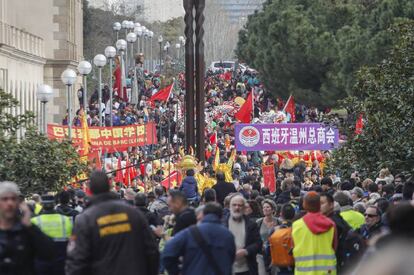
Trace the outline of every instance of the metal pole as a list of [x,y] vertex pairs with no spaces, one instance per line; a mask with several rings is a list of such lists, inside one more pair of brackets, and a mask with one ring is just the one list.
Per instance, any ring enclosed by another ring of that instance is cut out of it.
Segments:
[[43,126],[42,124],[43,128],[43,134],[46,134],[47,130],[46,117],[46,104],[47,102],[45,101],[40,102],[42,103],[42,114]]
[[131,54],[129,62],[130,63],[129,66],[130,70],[133,66],[134,60],[133,61],[134,52],[133,54],[134,45],[135,44],[131,43]]
[[193,24],[194,18],[193,16],[194,0],[184,0],[185,18],[184,16],[185,25],[185,29],[186,43],[185,47],[186,79],[185,108],[186,126],[186,148],[188,151],[190,147],[194,148],[195,141],[194,132],[194,91],[194,48],[193,37],[194,33]]
[[162,61],[162,43],[159,43],[160,48],[159,59],[159,72],[161,75],[162,69],[161,65]]
[[205,161],[205,102],[204,79],[205,66],[204,53],[204,43],[203,39],[204,35],[204,30],[203,26],[205,19],[204,14],[205,4],[205,0],[196,0],[195,3],[196,17],[195,15],[196,27],[195,33],[196,39],[195,51],[196,73],[196,115],[197,119],[196,136],[197,147],[196,154],[199,161]]
[[113,124],[113,82],[112,77],[113,71],[112,73],[113,67],[113,58],[109,58],[109,60],[110,82],[109,86],[110,92],[110,125],[112,128]]
[[[128,42],[126,43],[125,56],[125,77],[127,77],[128,65],[129,61],[128,56],[128,45],[129,43]],[[127,41],[126,39],[127,37],[127,30],[125,30],[125,40]]]
[[99,67],[99,77],[98,98],[98,103],[99,121],[99,125],[101,128],[103,124],[102,121],[102,107],[101,109],[102,101],[102,91],[101,87],[102,77],[102,67]]
[[119,39],[119,33],[120,32],[116,31],[116,36],[117,42]]
[[83,106],[84,104],[83,108],[86,116],[87,109],[88,107],[87,98],[87,76],[85,75],[83,75]]
[[[170,124],[170,120],[167,115],[168,123],[168,131],[167,148],[168,154],[170,154]],[[171,171],[170,167],[171,159],[169,155],[168,157],[168,172],[169,178],[168,185],[170,190],[171,186],[171,184],[170,169]],[[169,108],[170,108],[168,100],[167,103],[168,115],[170,115]]]
[[121,57],[121,61],[120,62],[122,63],[120,63],[122,76],[121,77],[121,82],[120,91],[118,91],[118,97],[122,98],[123,96],[123,91],[124,85],[123,80],[125,76],[126,78],[126,69],[122,67],[122,65],[123,63],[125,68],[126,67],[124,61],[124,52],[122,49],[120,52],[121,56],[119,57]]
[[146,69],[145,58],[146,60],[146,36],[143,36],[143,48],[142,52],[144,56],[144,61],[142,65],[143,67],[143,71],[147,70]]
[[150,41],[150,68],[149,70],[150,72],[154,70],[153,53],[153,39],[151,36]]
[[67,98],[68,108],[68,136],[69,140],[72,140],[72,119],[71,110],[72,112],[71,103],[71,98],[70,93],[71,85],[67,85],[67,92],[68,100]]

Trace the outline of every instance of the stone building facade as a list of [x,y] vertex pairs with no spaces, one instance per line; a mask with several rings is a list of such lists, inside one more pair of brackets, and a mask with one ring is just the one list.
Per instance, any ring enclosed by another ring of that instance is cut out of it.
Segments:
[[[83,54],[83,19],[82,0],[43,0],[39,1],[29,0],[19,0],[15,1],[5,0],[0,0],[0,88],[10,93],[20,101],[20,106],[11,112],[19,114],[27,110],[32,111],[40,117],[40,103],[36,97],[37,86],[41,84],[48,84],[53,88],[54,94],[53,100],[47,104],[46,123],[60,123],[65,115],[67,108],[67,91],[60,79],[61,73],[67,68],[75,69]],[[73,105],[72,109],[76,110],[78,104],[76,91],[79,87],[81,78],[73,88],[71,94]]]

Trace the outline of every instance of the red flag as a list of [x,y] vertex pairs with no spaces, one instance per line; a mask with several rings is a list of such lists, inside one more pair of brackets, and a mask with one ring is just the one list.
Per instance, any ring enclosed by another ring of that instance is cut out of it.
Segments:
[[254,104],[253,99],[253,91],[251,91],[248,96],[245,102],[241,107],[239,111],[235,114],[235,118],[239,120],[240,122],[245,123],[250,123],[251,121],[251,116],[253,113],[254,108],[253,105]]
[[212,145],[217,144],[217,134],[215,131],[209,138],[210,144]]
[[180,173],[177,171],[173,171],[170,175],[161,182],[161,185],[167,188],[167,189],[180,186],[182,178],[181,173]]
[[364,115],[360,114],[356,122],[355,133],[357,135],[361,134],[364,126],[363,117],[363,116]]
[[171,85],[164,88],[159,91],[150,98],[150,101],[153,105],[155,101],[167,101],[170,97],[174,85],[172,83]]
[[289,113],[291,117],[291,122],[295,122],[296,118],[295,113],[296,106],[295,108],[295,102],[293,96],[291,95],[286,103],[286,104],[283,110],[284,111],[287,113]]
[[123,182],[123,173],[121,169],[122,167],[121,163],[121,159],[120,156],[118,159],[118,163],[115,179],[116,182]]
[[123,181],[125,185],[129,187],[131,182],[131,174],[130,167],[129,167],[131,164],[128,159],[126,162],[126,167],[124,176]]
[[269,165],[262,165],[262,170],[264,182],[264,185],[270,189],[268,190],[272,193],[276,191],[276,180],[274,166],[273,164]]

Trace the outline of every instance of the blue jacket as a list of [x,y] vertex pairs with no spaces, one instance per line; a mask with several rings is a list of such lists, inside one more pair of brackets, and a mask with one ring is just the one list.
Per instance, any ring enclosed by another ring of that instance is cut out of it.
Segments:
[[[173,237],[166,245],[162,255],[162,260],[169,274],[174,275],[180,274],[185,275],[215,275],[214,272],[205,255],[194,239],[189,227]],[[232,266],[235,259],[235,242],[232,233],[222,225],[220,220],[215,214],[207,214],[198,227],[210,250],[216,262],[221,269],[223,275],[230,275],[232,272]],[[178,268],[180,256],[184,256],[182,270]]]
[[184,192],[186,195],[187,199],[193,199],[198,197],[198,191],[197,182],[195,178],[196,177],[188,176],[184,178],[180,187],[179,190]]

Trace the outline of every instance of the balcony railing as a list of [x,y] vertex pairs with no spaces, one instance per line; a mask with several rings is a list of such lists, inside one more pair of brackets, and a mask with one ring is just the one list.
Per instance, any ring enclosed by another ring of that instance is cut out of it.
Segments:
[[5,23],[0,21],[0,43],[10,46],[27,53],[35,55],[41,57],[45,57],[44,42],[42,38],[32,34],[28,32]]

